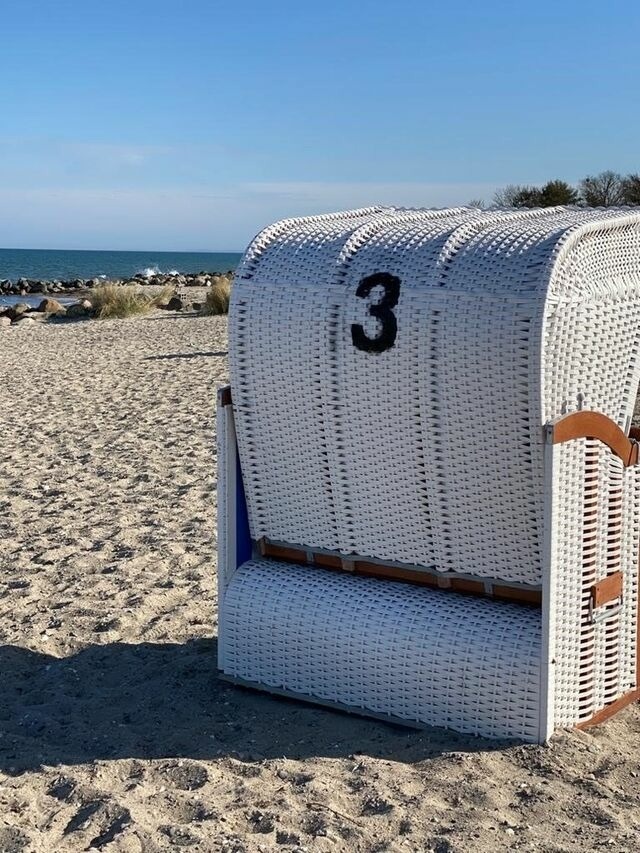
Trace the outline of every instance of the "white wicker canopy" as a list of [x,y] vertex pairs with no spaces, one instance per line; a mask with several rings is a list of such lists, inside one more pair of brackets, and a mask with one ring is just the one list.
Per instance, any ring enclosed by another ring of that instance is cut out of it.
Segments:
[[[640,215],[627,210],[547,209],[524,211],[370,209],[279,222],[260,233],[247,250],[235,277],[230,318],[231,406],[220,410],[221,505],[230,507],[228,489],[243,485],[252,548],[236,558],[237,513],[224,510],[221,531],[221,668],[238,680],[374,713],[486,734],[544,740],[555,726],[584,722],[636,688],[637,565],[640,516],[636,467],[611,449],[626,444],[640,375]],[[620,574],[622,587],[598,608],[615,615],[593,622],[594,584]],[[575,411],[600,413],[604,421],[580,419],[567,444],[554,437],[553,424]],[[314,629],[309,621],[311,611],[325,614]],[[234,470],[236,432],[241,474]],[[608,428],[608,444],[592,424]],[[328,662],[332,675],[315,683]],[[329,572],[329,568],[350,570],[352,577]],[[460,592],[492,596],[474,601]],[[392,667],[385,682],[380,669]]]

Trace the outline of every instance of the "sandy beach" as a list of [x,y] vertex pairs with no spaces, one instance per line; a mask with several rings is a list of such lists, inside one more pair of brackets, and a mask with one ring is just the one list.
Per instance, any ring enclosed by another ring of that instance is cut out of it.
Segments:
[[39,324],[0,330],[0,853],[102,850],[126,853],[165,851],[390,851],[424,853],[492,853],[496,851],[637,851],[640,845],[640,708],[634,705],[600,728],[557,734],[547,748],[484,741],[434,729],[416,732],[241,690],[219,681],[216,674],[215,395],[227,377],[227,318],[182,316],[159,312],[140,319]]

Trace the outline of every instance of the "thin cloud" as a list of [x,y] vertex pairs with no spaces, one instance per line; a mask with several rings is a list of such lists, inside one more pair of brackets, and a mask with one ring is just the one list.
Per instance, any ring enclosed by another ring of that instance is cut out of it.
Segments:
[[88,187],[116,187],[124,190],[135,187],[151,190],[163,186],[201,185],[216,180],[223,174],[231,156],[225,148],[216,145],[204,146],[116,143],[51,139],[25,139],[5,137],[0,139],[0,185],[6,188],[35,189],[47,187],[65,186],[69,189]]
[[436,183],[382,182],[378,183],[360,182],[355,183],[335,182],[283,182],[281,183],[251,183],[242,185],[240,189],[247,194],[271,199],[275,201],[279,199],[293,201],[302,204],[306,207],[309,203],[324,206],[352,207],[375,203],[404,206],[427,207],[434,207],[466,204],[471,198],[482,198],[489,202],[498,186],[494,183]]
[[435,207],[465,204],[473,197],[490,200],[495,189],[493,184],[311,183],[272,183],[232,184],[191,188],[119,189],[54,187],[46,189],[0,189],[0,232],[4,246],[26,247],[195,250],[225,250],[242,249],[260,228],[277,219],[376,204],[416,207]]

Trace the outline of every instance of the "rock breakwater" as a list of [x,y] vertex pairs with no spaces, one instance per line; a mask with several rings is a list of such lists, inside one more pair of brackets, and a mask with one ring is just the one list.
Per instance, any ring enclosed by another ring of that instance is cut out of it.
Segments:
[[89,290],[107,283],[112,283],[124,285],[159,286],[173,286],[177,289],[185,287],[210,287],[222,278],[230,278],[234,275],[232,270],[225,273],[217,272],[203,272],[185,274],[181,273],[138,273],[128,278],[114,279],[98,278],[84,279],[80,278],[67,280],[38,280],[23,278],[13,281],[6,279],[0,279],[0,295],[9,296],[27,296],[37,294],[74,294]]

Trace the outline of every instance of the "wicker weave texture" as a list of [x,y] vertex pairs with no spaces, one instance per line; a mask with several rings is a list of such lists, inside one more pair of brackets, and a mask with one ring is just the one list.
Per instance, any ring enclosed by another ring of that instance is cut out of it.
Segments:
[[[587,720],[602,708],[636,687],[636,617],[638,601],[638,555],[640,547],[640,471],[636,465],[625,470],[620,460],[604,445],[592,439],[581,439],[554,447],[554,488],[552,576],[554,603],[551,627],[555,636],[555,686],[554,715],[556,727],[574,725]],[[595,583],[620,570],[623,574],[622,608],[615,601],[603,606],[598,614],[602,621],[593,622],[589,607],[592,589]]]
[[[278,223],[257,236],[240,266],[233,291],[230,321],[231,381],[252,535],[313,547],[531,584],[541,584],[543,524],[543,423],[578,405],[579,398],[626,427],[640,375],[640,216],[627,211],[554,208],[532,211],[412,211],[374,208]],[[364,352],[353,345],[352,326],[358,325],[373,339],[381,328],[370,307],[383,296],[380,289],[361,299],[355,293],[364,278],[381,271],[400,279],[394,344],[383,352]]]
[[490,737],[512,737],[535,742],[539,736],[540,650],[540,614],[538,610],[385,581],[357,578],[324,570],[255,559],[239,567],[227,589],[220,617],[225,640],[220,665],[226,674],[250,682],[375,713]]

